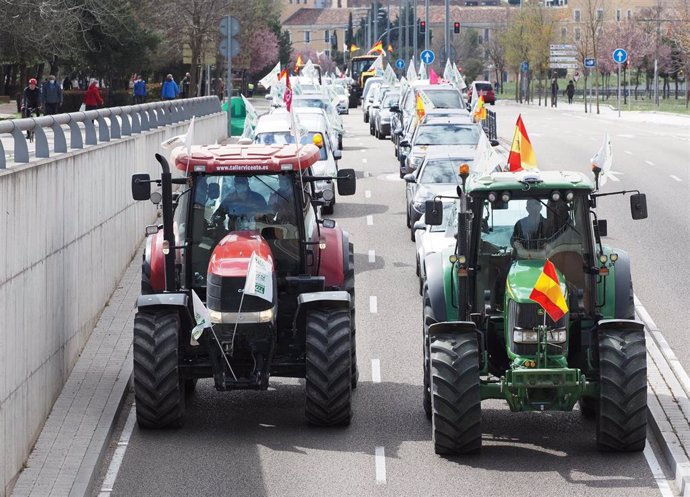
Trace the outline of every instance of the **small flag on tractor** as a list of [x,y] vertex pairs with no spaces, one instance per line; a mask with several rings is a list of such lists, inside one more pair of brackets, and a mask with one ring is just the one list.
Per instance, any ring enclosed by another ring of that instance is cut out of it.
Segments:
[[430,83],[431,85],[435,85],[439,84],[439,78],[437,74],[433,69],[434,68],[430,68],[429,71],[429,77]]
[[192,338],[196,341],[201,337],[202,333],[205,328],[211,327],[210,313],[194,290],[192,290],[192,296],[194,316],[197,325],[191,331]]
[[513,140],[508,158],[509,171],[514,172],[529,169],[537,169],[537,164],[535,154],[520,114],[516,123],[516,127]]
[[546,259],[542,272],[537,280],[533,289],[530,295],[530,299],[538,303],[551,318],[555,322],[562,318],[569,311],[563,290],[562,290],[556,269],[552,262],[548,259]]
[[422,118],[425,114],[425,110],[422,98],[420,93],[417,94],[416,105],[416,112],[419,119],[421,120]]
[[474,107],[472,111],[474,122],[479,122],[486,119],[486,109],[484,103],[484,98],[480,95],[476,101]]
[[245,284],[243,292],[244,296],[255,296],[271,302],[273,301],[273,282],[272,265],[266,260],[256,254],[256,252],[252,252],[248,268]]

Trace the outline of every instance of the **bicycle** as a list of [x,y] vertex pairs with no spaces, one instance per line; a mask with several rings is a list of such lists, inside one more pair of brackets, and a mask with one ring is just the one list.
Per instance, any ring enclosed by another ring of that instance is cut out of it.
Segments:
[[[40,115],[39,108],[35,107],[30,107],[22,109],[22,118],[30,118],[35,114],[38,118]],[[27,132],[27,138],[30,143],[33,143],[34,139],[35,132],[30,128]]]

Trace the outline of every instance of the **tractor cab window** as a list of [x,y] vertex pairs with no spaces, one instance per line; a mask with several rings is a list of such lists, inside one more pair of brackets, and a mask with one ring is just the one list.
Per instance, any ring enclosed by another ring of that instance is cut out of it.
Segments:
[[294,175],[290,173],[265,175],[210,175],[196,178],[192,219],[192,255],[195,286],[205,286],[207,266],[212,253],[217,243],[229,233],[237,231],[251,231],[260,234],[269,244],[276,262],[278,273],[298,274],[300,267],[300,231],[298,227],[298,206],[295,195]]

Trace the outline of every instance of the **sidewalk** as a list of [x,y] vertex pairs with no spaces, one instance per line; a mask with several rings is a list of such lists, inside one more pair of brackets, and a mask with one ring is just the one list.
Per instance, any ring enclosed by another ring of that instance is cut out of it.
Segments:
[[9,103],[0,103],[0,119],[10,119],[14,118],[17,110],[16,103],[13,101]]
[[596,102],[592,104],[592,113],[585,113],[584,105],[584,101],[576,101],[572,104],[568,104],[566,100],[559,99],[557,107],[543,106],[538,106],[538,99],[530,103],[518,103],[511,99],[497,99],[497,105],[506,104],[511,104],[519,106],[526,106],[532,108],[539,108],[553,112],[570,113],[575,113],[584,117],[612,120],[618,120],[639,123],[650,123],[674,126],[679,126],[690,127],[690,115],[679,114],[667,112],[647,111],[628,111],[622,108],[620,119],[618,116],[618,110],[607,101],[600,101],[600,114],[596,114]]

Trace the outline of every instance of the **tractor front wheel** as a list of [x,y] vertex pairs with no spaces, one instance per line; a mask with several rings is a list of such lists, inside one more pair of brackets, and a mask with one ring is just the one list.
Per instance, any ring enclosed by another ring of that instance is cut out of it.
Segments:
[[431,338],[430,348],[431,368],[432,422],[432,437],[436,454],[443,455],[477,453],[481,448],[482,441],[481,420],[481,407],[478,346],[476,334],[471,333],[439,334]]
[[179,345],[178,336],[180,324],[179,314],[172,310],[161,310],[159,311],[140,311],[136,314],[134,324],[133,355],[133,373],[137,422],[141,428],[156,428],[179,427],[183,422],[185,407],[185,382],[179,377]]
[[602,329],[599,333],[599,351],[600,391],[599,408],[596,414],[597,426],[596,431],[598,449],[604,451],[629,452],[642,451],[645,446],[647,422],[647,378],[645,338],[643,328],[624,332],[620,330],[612,331]]
[[351,378],[352,374],[351,363],[351,346],[352,342],[350,310],[336,310],[312,309],[308,311],[306,322],[306,419],[312,424],[321,426],[348,425],[351,419]]
[[428,419],[432,418],[431,397],[430,370],[430,355],[428,330],[429,326],[436,323],[428,291],[425,287],[423,294],[423,301],[424,305],[423,312],[423,363],[423,408]]

